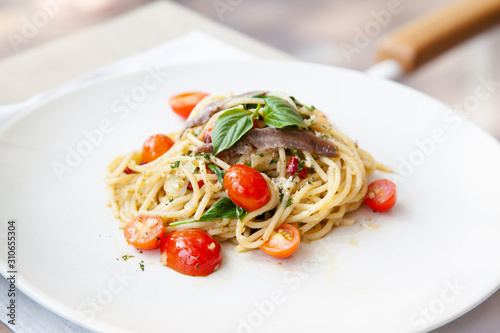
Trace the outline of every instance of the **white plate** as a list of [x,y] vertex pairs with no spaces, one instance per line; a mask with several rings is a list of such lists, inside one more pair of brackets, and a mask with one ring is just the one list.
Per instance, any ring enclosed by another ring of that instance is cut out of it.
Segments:
[[[19,286],[28,296],[57,313],[86,327],[100,331],[170,332],[218,331],[254,332],[309,331],[410,332],[430,329],[446,323],[474,307],[497,289],[500,283],[500,219],[497,211],[500,200],[500,146],[494,139],[435,100],[395,83],[373,79],[352,71],[324,66],[283,62],[260,62],[245,64],[223,64],[165,68],[154,76],[146,71],[100,81],[50,101],[21,117],[0,133],[0,219],[5,227],[7,219],[17,219]],[[178,130],[184,122],[168,109],[167,98],[175,93],[192,90],[238,93],[256,89],[272,89],[286,92],[325,111],[336,126],[357,141],[380,161],[395,168],[396,175],[376,174],[374,178],[387,177],[398,181],[398,205],[388,213],[376,214],[364,207],[351,216],[357,220],[356,226],[337,228],[321,241],[301,245],[297,253],[287,260],[275,260],[257,251],[242,254],[234,253],[230,244],[225,244],[223,267],[205,279],[184,276],[159,265],[158,251],[140,253],[126,244],[106,204],[106,195],[103,179],[106,166],[114,156],[139,147],[148,135]],[[59,178],[54,170],[55,162],[68,167]],[[6,254],[2,250],[1,271],[6,274]],[[136,256],[125,262],[116,259],[126,254]],[[129,106],[120,100],[131,94]],[[139,260],[145,262],[145,272],[139,269]]]

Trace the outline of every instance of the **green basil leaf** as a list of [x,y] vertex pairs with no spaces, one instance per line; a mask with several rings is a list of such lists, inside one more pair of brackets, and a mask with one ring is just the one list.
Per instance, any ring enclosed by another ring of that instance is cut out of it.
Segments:
[[218,201],[213,205],[212,205],[208,211],[203,214],[199,221],[210,221],[218,219],[227,218],[238,218],[238,206],[232,202],[229,198],[223,198]]
[[214,220],[218,219],[229,218],[239,218],[241,221],[248,213],[246,210],[240,207],[235,204],[228,198],[223,198],[214,204],[213,204],[208,211],[203,214],[199,220],[192,220],[180,221],[172,223],[168,226],[175,226],[188,223],[199,222],[205,222]]
[[236,207],[236,212],[237,218],[242,222],[248,213],[244,208],[237,206]]
[[222,185],[223,185],[224,181],[225,172],[218,167],[217,165],[213,164],[208,164],[208,168],[215,174],[216,174]]
[[300,114],[294,107],[284,100],[276,97],[265,97],[266,104],[263,113],[263,118],[267,125],[271,127],[281,128],[287,126],[291,126],[295,125],[303,128],[307,128]]
[[231,109],[223,113],[217,120],[214,125],[212,132],[212,142],[214,149],[214,155],[216,155],[223,150],[231,147],[247,132],[253,127],[253,115],[250,111],[239,108]]

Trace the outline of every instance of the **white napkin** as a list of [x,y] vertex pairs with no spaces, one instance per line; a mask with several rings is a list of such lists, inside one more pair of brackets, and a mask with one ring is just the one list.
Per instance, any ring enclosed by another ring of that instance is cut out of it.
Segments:
[[[85,82],[117,73],[123,73],[146,68],[148,64],[175,65],[206,62],[245,61],[258,60],[256,56],[249,54],[205,33],[199,31],[195,31],[147,51],[118,61],[110,65],[77,78],[54,90],[38,94],[24,102],[0,107],[0,128],[6,124],[10,119],[19,113],[30,109],[49,98],[63,94]],[[83,333],[91,332],[60,317],[41,306],[22,293],[18,289],[15,296],[16,312],[15,326],[8,324],[9,319],[6,309],[10,301],[6,294],[10,283],[4,278],[0,276],[0,289],[2,294],[0,298],[0,320],[16,333],[62,332]]]
[[248,53],[232,46],[218,39],[200,31],[194,31],[188,34],[170,41],[145,52],[123,59],[100,69],[88,73],[68,82],[54,90],[37,94],[23,102],[9,105],[0,106],[0,129],[13,117],[20,112],[33,108],[38,104],[52,97],[63,94],[83,83],[114,74],[132,72],[139,69],[143,69],[147,67],[151,64],[168,65],[175,65],[210,62],[245,61],[258,60],[256,56]]

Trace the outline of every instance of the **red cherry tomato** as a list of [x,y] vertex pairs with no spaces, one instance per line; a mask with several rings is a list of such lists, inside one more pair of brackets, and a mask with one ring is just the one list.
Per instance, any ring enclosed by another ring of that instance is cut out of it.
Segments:
[[142,153],[142,162],[147,163],[154,161],[165,153],[174,145],[174,141],[169,137],[165,135],[161,134],[156,134],[148,138],[144,143]]
[[165,234],[163,224],[163,222],[160,217],[153,215],[139,215],[127,224],[124,230],[124,235],[128,243],[139,249],[147,250],[149,249],[153,249],[159,246]]
[[211,134],[212,136],[212,129],[214,128],[210,128],[204,132],[201,139],[202,140],[207,144],[212,143]]
[[292,155],[292,156],[286,170],[286,172],[292,175],[297,175],[301,178],[306,178],[307,176],[308,171],[308,167],[304,165],[303,166],[304,162],[303,161],[301,166],[301,161],[294,155]]
[[271,194],[265,179],[259,171],[246,165],[237,164],[230,167],[225,174],[224,179],[224,187],[230,199],[237,205],[248,211],[253,211],[260,208],[270,200]]
[[368,190],[366,195],[364,201],[369,207],[375,211],[379,212],[383,212],[389,210],[395,205],[396,201],[396,187],[394,183],[388,180],[384,179],[380,179],[373,182],[368,186]]
[[161,264],[169,267],[182,274],[194,276],[206,276],[218,269],[221,263],[222,259],[221,247],[218,241],[204,231],[193,229],[187,229],[170,233],[164,239],[161,245]]
[[188,92],[186,93],[178,94],[171,97],[169,101],[171,107],[173,111],[184,118],[188,118],[190,114],[193,109],[204,97],[208,96],[208,94],[200,92]]
[[281,226],[274,230],[271,236],[267,242],[260,246],[260,249],[265,253],[273,257],[278,258],[284,258],[289,256],[293,254],[297,249],[300,243],[300,234],[297,228],[292,225],[284,222]]
[[135,171],[131,170],[131,169],[127,167],[124,169],[124,173],[129,174],[135,173]]
[[[199,188],[200,188],[204,185],[204,181],[202,180],[201,180],[197,182]],[[191,182],[189,182],[188,187],[189,189],[193,190],[193,187]]]

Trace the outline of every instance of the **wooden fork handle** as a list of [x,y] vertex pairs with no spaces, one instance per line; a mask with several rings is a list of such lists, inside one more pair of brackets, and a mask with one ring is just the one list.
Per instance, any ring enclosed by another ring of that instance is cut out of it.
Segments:
[[385,38],[378,47],[378,61],[393,59],[399,62],[406,72],[409,72],[470,37],[500,22],[500,0],[464,0],[466,1],[453,2],[440,10],[408,24]]

